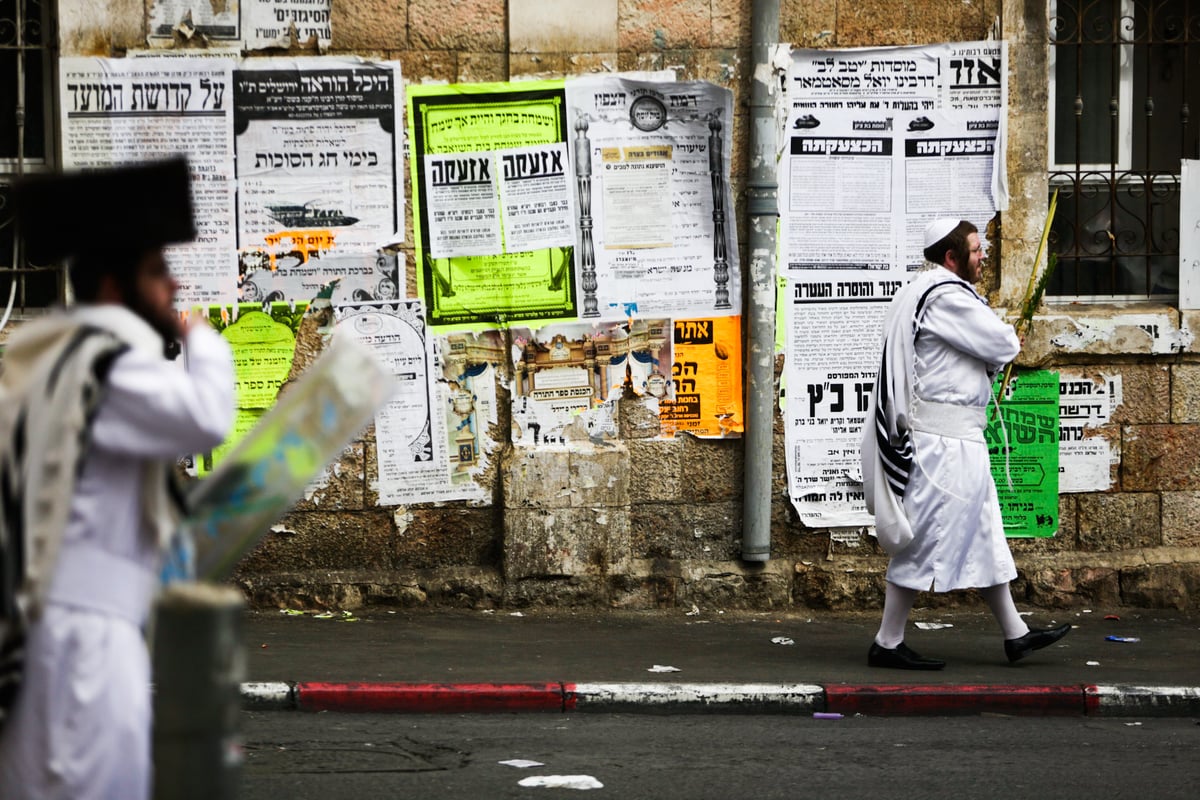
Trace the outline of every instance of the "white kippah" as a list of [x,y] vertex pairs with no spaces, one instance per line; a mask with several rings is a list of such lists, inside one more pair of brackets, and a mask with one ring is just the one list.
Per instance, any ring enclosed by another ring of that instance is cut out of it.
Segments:
[[944,217],[933,220],[925,227],[924,234],[924,247],[927,248],[935,244],[945,237],[959,225],[961,219]]

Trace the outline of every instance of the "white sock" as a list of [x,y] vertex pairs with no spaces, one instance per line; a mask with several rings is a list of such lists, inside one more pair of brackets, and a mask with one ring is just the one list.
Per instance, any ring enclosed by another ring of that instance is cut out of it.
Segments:
[[907,621],[918,594],[917,590],[899,586],[890,582],[886,582],[885,601],[881,624],[874,641],[882,648],[893,649],[903,642]]
[[1021,617],[1012,598],[1009,584],[1005,583],[979,589],[980,593],[985,600],[1002,629],[1005,639],[1014,639],[1023,636],[1029,632],[1029,627]]

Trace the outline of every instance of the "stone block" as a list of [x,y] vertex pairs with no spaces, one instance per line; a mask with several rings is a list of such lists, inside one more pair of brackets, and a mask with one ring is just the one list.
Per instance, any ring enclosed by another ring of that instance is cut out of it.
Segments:
[[618,4],[618,51],[650,50],[663,50],[685,48],[701,49],[710,47],[712,42],[712,20],[709,0],[624,0]]
[[1101,355],[1170,355],[1180,353],[1190,342],[1189,334],[1179,328],[1179,311],[1165,306],[1155,306],[1136,312],[1120,307],[1085,305],[1048,306],[1037,316],[1025,342],[1019,362],[1023,366],[1041,366],[1070,363],[1077,360],[1078,355],[1096,356]]
[[239,566],[239,573],[248,574],[331,569],[379,569],[392,567],[392,523],[389,515],[383,512],[289,512],[272,531],[267,533],[254,550],[244,558]]
[[960,41],[973,41],[985,39],[993,20],[1001,14],[1001,0],[975,0],[971,3],[960,0],[925,0],[920,3],[907,4],[910,16],[910,26],[913,32],[913,42]]
[[739,562],[717,562],[683,564],[682,577],[677,594],[677,604],[682,607],[695,606],[708,609],[780,609],[791,606],[791,576],[786,564],[778,561],[752,565]]
[[504,604],[511,607],[543,606],[558,608],[607,605],[609,594],[608,580],[601,576],[579,576],[561,577],[540,577],[506,582],[504,588]]
[[490,82],[503,82],[509,80],[509,59],[504,53],[461,51],[456,54],[458,59],[456,77],[452,82],[461,83]]
[[506,0],[408,0],[408,14],[411,43],[414,47],[445,50],[477,50],[499,52],[505,51],[507,34],[506,17]]
[[[407,84],[446,83],[455,83],[458,79],[458,55],[455,51],[433,50],[408,50],[396,55],[401,64],[402,77]],[[408,215],[411,227],[411,209]],[[406,164],[405,173],[409,173]],[[411,242],[412,238],[405,241]]]
[[1174,425],[1129,425],[1123,430],[1121,453],[1121,487],[1125,492],[1148,491],[1182,491],[1200,489],[1200,459],[1195,458],[1200,449],[1200,424],[1178,424]]
[[572,506],[571,475],[571,451],[564,448],[536,447],[518,447],[513,448],[504,456],[502,465],[504,504],[506,508],[514,509],[535,508],[567,508]]
[[1200,423],[1200,364],[1177,364],[1171,367],[1170,397],[1171,407],[1170,422],[1181,423]]
[[406,49],[408,42],[407,17],[405,5],[401,0],[358,0],[353,3],[334,3],[331,7],[330,23],[333,49],[358,51],[375,48],[392,49]]
[[797,563],[794,568],[792,595],[796,604],[815,609],[838,610],[864,610],[881,608],[885,590],[886,557],[865,562],[856,567],[829,567],[816,564]]
[[1200,562],[1185,563],[1152,564],[1122,569],[1120,575],[1122,602],[1136,607],[1187,610],[1200,610]]
[[[752,0],[712,0],[712,46],[719,48],[750,48],[752,44]],[[780,22],[782,27],[783,18],[781,13]],[[791,41],[786,38],[779,41]]]
[[569,475],[571,492],[570,505],[577,508],[594,507],[611,507],[628,508],[630,501],[630,465],[629,452],[623,443],[618,442],[607,446],[593,446],[580,444],[573,448],[570,455]]
[[627,442],[630,460],[629,497],[631,503],[678,503],[682,493],[682,459],[683,441],[679,439],[646,439]]
[[837,16],[838,0],[781,0],[779,18],[780,42],[789,42],[798,47],[828,47],[836,44]]
[[1200,491],[1188,491],[1184,492],[1163,492],[1161,496],[1162,508],[1162,545],[1169,547],[1186,547],[1193,548],[1200,547]]
[[553,3],[547,3],[543,0],[511,0],[508,4],[508,32],[511,50],[515,52],[575,52],[603,49],[616,51],[617,46],[617,16],[618,0],[557,0]]
[[566,58],[562,53],[510,53],[508,60],[509,73],[512,80],[544,80],[564,77]]
[[658,437],[663,431],[657,411],[644,399],[637,398],[618,400],[617,413],[620,439],[628,441],[649,439]]
[[[568,76],[598,73],[616,73],[618,69],[618,54],[616,50],[611,51],[577,52],[567,54],[565,70]],[[591,47],[595,47],[594,43]]]
[[1158,495],[1151,493],[1127,493],[1117,494],[1085,494],[1077,496],[1078,520],[1078,549],[1084,551],[1113,552],[1142,547],[1153,547],[1161,544],[1160,504]]
[[1103,606],[1114,606],[1120,604],[1119,570],[1107,567],[1068,567],[1058,568],[1042,567],[1028,571],[1021,570],[1017,581],[1013,583],[1014,598],[1021,602],[1045,608],[1069,608],[1084,604]]
[[635,505],[631,513],[631,550],[634,558],[659,558],[726,561],[736,559],[740,552],[742,514],[740,502],[735,501],[699,504],[679,504],[655,503]]
[[365,474],[364,446],[362,442],[354,442],[349,445],[338,459],[328,466],[318,478],[313,481],[293,507],[292,511],[345,510],[364,510]]
[[556,508],[552,509],[510,509],[504,515],[504,575],[509,584],[531,577],[544,578],[602,576],[611,571],[623,571],[629,559],[629,513],[623,509],[609,508]]
[[498,509],[493,507],[473,508],[455,505],[446,507],[425,507],[413,509],[397,508],[392,515],[396,528],[395,563],[407,569],[425,569],[448,566],[480,566],[499,565],[503,528]]
[[637,574],[617,575],[611,576],[609,583],[609,604],[611,608],[622,609],[640,609],[673,608],[678,605],[678,594],[681,578],[677,575],[648,574],[640,570]]
[[709,502],[739,498],[742,494],[744,478],[743,439],[721,440],[699,440],[686,436],[682,457],[683,500],[695,502]]
[[1184,342],[1183,352],[1191,354],[1200,353],[1200,310],[1185,310],[1180,312],[1180,324]]

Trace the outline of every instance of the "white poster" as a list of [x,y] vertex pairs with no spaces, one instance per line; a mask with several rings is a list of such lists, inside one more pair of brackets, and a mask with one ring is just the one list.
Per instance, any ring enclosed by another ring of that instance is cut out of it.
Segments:
[[505,252],[521,252],[553,247],[572,247],[575,242],[573,191],[567,176],[567,151],[563,142],[497,151],[495,155],[499,171],[505,245]]
[[464,153],[460,154],[425,154],[425,178],[424,195],[429,221],[429,254],[435,258],[497,254],[503,251],[499,206],[493,161],[490,153]]
[[193,207],[198,235],[194,242],[168,248],[168,260],[180,285],[176,304],[181,310],[196,305],[230,304],[236,301],[236,238],[231,210],[234,203],[233,107],[231,86],[232,60],[222,59],[162,58],[135,59],[69,58],[60,59],[61,117],[63,168],[72,169],[101,168],[186,155],[191,170]]
[[1005,102],[1005,45],[1001,42],[972,42],[864,50],[795,50],[787,81],[788,120],[779,166],[782,256],[778,266],[785,293],[787,463],[791,498],[805,524],[818,527],[870,525],[862,495],[859,453],[868,402],[878,368],[882,325],[889,301],[923,263],[923,229],[932,218],[953,216],[973,221],[982,232],[1004,202],[1002,122]]
[[1112,488],[1111,465],[1119,461],[1119,441],[1114,443],[1094,429],[1111,422],[1112,412],[1123,402],[1121,375],[1099,375],[1094,378],[1078,373],[1060,372],[1059,431],[1059,493],[1107,491]]
[[238,185],[237,226],[241,286],[244,300],[282,295],[287,300],[309,300],[312,294],[292,295],[297,283],[312,285],[340,277],[338,300],[396,300],[402,283],[394,248],[403,239],[402,92],[399,64],[328,58],[254,59],[244,61],[232,76]]
[[147,33],[149,41],[173,41],[176,34],[219,42],[236,42],[251,50],[290,46],[293,33],[298,44],[307,45],[316,44],[322,51],[331,44],[331,0],[232,0],[198,3],[187,0],[150,0]]
[[394,303],[375,302],[334,306],[338,328],[347,329],[371,348],[395,376],[398,387],[391,399],[375,416],[377,449],[379,505],[394,505],[470,498],[480,493],[477,484],[455,485],[450,481],[450,459],[445,416],[442,412],[434,374],[433,346],[427,331],[420,302],[412,300]]
[[1180,278],[1180,310],[1200,310],[1200,160],[1182,159],[1181,164],[1180,191],[1180,258],[1179,262]]
[[638,80],[615,76],[568,79],[566,91],[579,236],[576,252],[577,281],[582,290],[582,318],[625,318],[633,314],[703,317],[739,315],[742,304],[737,239],[729,178],[732,120],[732,92],[709,83]]

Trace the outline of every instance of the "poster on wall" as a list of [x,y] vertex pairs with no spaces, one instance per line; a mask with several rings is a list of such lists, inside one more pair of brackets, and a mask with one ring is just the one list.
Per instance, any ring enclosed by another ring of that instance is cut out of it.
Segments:
[[195,474],[205,474],[218,464],[275,403],[280,389],[290,372],[294,357],[296,335],[308,304],[265,304],[236,305],[232,307],[212,306],[207,309],[208,323],[229,342],[234,364],[236,407],[233,428],[226,440],[212,451],[196,458]]
[[328,58],[254,59],[242,62],[233,75],[233,101],[238,184],[237,221],[240,290],[243,301],[306,300],[334,276],[340,279],[333,301],[397,300],[402,283],[395,246],[403,240],[402,84],[398,63]]
[[707,82],[650,81],[611,76],[568,79],[566,89],[579,238],[576,263],[583,318],[623,318],[634,314],[708,317],[740,314],[741,294],[737,239],[729,175],[733,119],[731,91]]
[[411,503],[483,498],[482,488],[473,481],[452,482],[446,416],[442,411],[434,368],[433,348],[420,301],[411,300],[394,302],[375,301],[334,306],[336,329],[347,331],[370,348],[396,379],[397,388],[386,405],[375,414],[378,474],[378,505],[402,505]]
[[493,325],[517,321],[572,318],[576,316],[575,250],[561,225],[571,202],[563,155],[567,134],[562,81],[408,87],[415,255],[419,289],[431,326]]
[[229,304],[236,301],[236,236],[230,213],[234,198],[234,167],[231,59],[154,58],[150,59],[62,58],[59,63],[62,100],[59,105],[64,169],[102,168],[185,155],[189,161],[197,240],[168,248],[167,256],[180,287],[175,302],[181,311],[196,305]]
[[687,433],[700,438],[727,438],[739,436],[744,430],[744,416],[742,403],[741,332],[741,318],[736,316],[701,319],[676,319],[671,322],[673,354],[670,397],[661,398],[659,404],[660,424],[663,437],[670,438],[679,433]]
[[784,283],[787,394],[785,416],[789,483],[792,502],[805,524],[822,527],[871,525],[862,496],[859,451],[866,409],[877,371],[883,320],[890,300],[922,264],[923,227],[935,217],[954,216],[972,221],[982,231],[1007,201],[1004,168],[1004,112],[1007,101],[1005,42],[964,42],[911,47],[852,50],[795,50],[787,80],[788,118],[779,167],[781,223],[779,274]]
[[622,323],[557,323],[534,330],[513,328],[511,405],[513,442],[525,445],[552,445],[576,442],[604,442],[617,438],[617,401],[624,395],[663,399],[671,392],[672,337],[669,320],[637,319]]
[[[997,412],[990,409],[984,435],[988,445],[993,477],[997,490],[1006,536],[1017,538],[1052,537],[1058,530],[1059,422],[1059,373],[1048,371],[1015,372]],[[998,377],[992,391],[998,394],[1002,378]]]
[[[461,486],[476,486],[491,463],[491,454],[499,444],[500,433],[494,428],[498,423],[497,388],[499,384],[498,369],[507,357],[502,331],[490,330],[475,333],[463,332],[434,337],[434,355],[439,371],[436,388],[440,410],[445,419],[450,484]],[[476,500],[487,500],[482,492],[471,497]]]
[[1120,462],[1119,435],[1111,440],[1097,430],[1112,422],[1113,413],[1123,403],[1123,380],[1120,374],[1099,374],[1095,376],[1063,371],[1059,375],[1059,492],[1064,493],[1108,491],[1113,487],[1113,466]]
[[322,50],[330,46],[332,37],[331,20],[332,0],[232,0],[222,3],[196,3],[189,0],[150,0],[147,18],[147,38],[150,43],[173,43],[177,34],[188,38],[200,36],[210,41],[235,43],[249,50],[258,50],[277,47],[290,48],[293,33],[298,44],[307,45],[316,44]]

